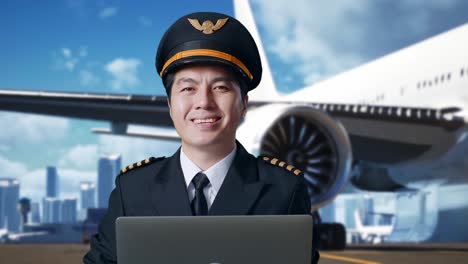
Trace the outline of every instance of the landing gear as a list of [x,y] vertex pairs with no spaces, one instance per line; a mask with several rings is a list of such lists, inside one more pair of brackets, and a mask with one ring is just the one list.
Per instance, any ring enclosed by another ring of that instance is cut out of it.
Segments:
[[346,246],[346,230],[343,224],[337,223],[322,223],[319,213],[316,211],[312,212],[314,225],[313,230],[313,243],[314,247],[323,250],[344,250]]
[[346,246],[346,230],[343,224],[337,223],[322,223],[320,226],[320,249],[333,250],[344,250]]

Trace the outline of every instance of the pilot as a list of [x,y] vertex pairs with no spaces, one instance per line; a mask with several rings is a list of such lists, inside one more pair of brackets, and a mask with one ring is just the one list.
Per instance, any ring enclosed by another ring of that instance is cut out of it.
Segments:
[[[257,46],[247,29],[236,19],[223,13],[201,12],[183,16],[170,26],[160,41],[155,62],[157,73],[161,78],[167,93],[169,112],[175,128],[181,139],[181,147],[170,157],[150,158],[125,167],[115,180],[116,186],[110,196],[108,209],[99,226],[97,234],[92,237],[90,251],[84,256],[83,263],[116,263],[115,219],[121,216],[177,216],[200,215],[269,215],[310,214],[311,208],[306,182],[301,171],[273,157],[255,157],[247,152],[240,142],[236,141],[236,130],[247,110],[248,92],[256,88],[261,80],[262,66]],[[312,263],[318,263],[319,254],[314,248]]]

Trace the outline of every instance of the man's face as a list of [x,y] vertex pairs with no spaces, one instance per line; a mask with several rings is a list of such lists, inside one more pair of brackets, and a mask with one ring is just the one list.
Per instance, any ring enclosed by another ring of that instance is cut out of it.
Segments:
[[247,103],[247,95],[243,101],[241,94],[239,84],[230,70],[224,67],[211,65],[194,65],[183,68],[176,72],[171,90],[171,95],[169,103],[170,113],[174,125],[184,144],[200,148],[216,144],[232,144],[235,139],[235,133],[241,118],[246,111]]

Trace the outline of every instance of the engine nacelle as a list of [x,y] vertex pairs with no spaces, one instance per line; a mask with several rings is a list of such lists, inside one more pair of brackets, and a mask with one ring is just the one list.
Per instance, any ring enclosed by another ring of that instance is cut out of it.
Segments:
[[349,181],[351,171],[352,155],[350,140],[347,133],[342,125],[324,112],[308,106],[294,106],[283,104],[274,104],[251,109],[248,113],[244,121],[237,131],[237,137],[252,154],[273,157],[293,165],[303,171],[308,186],[313,211],[332,201],[335,197]]

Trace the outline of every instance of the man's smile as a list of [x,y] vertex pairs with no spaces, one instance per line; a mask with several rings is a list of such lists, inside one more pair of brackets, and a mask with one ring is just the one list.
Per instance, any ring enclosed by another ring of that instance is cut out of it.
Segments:
[[190,120],[196,124],[207,123],[214,123],[222,118],[220,117],[211,117],[207,118],[195,118]]

